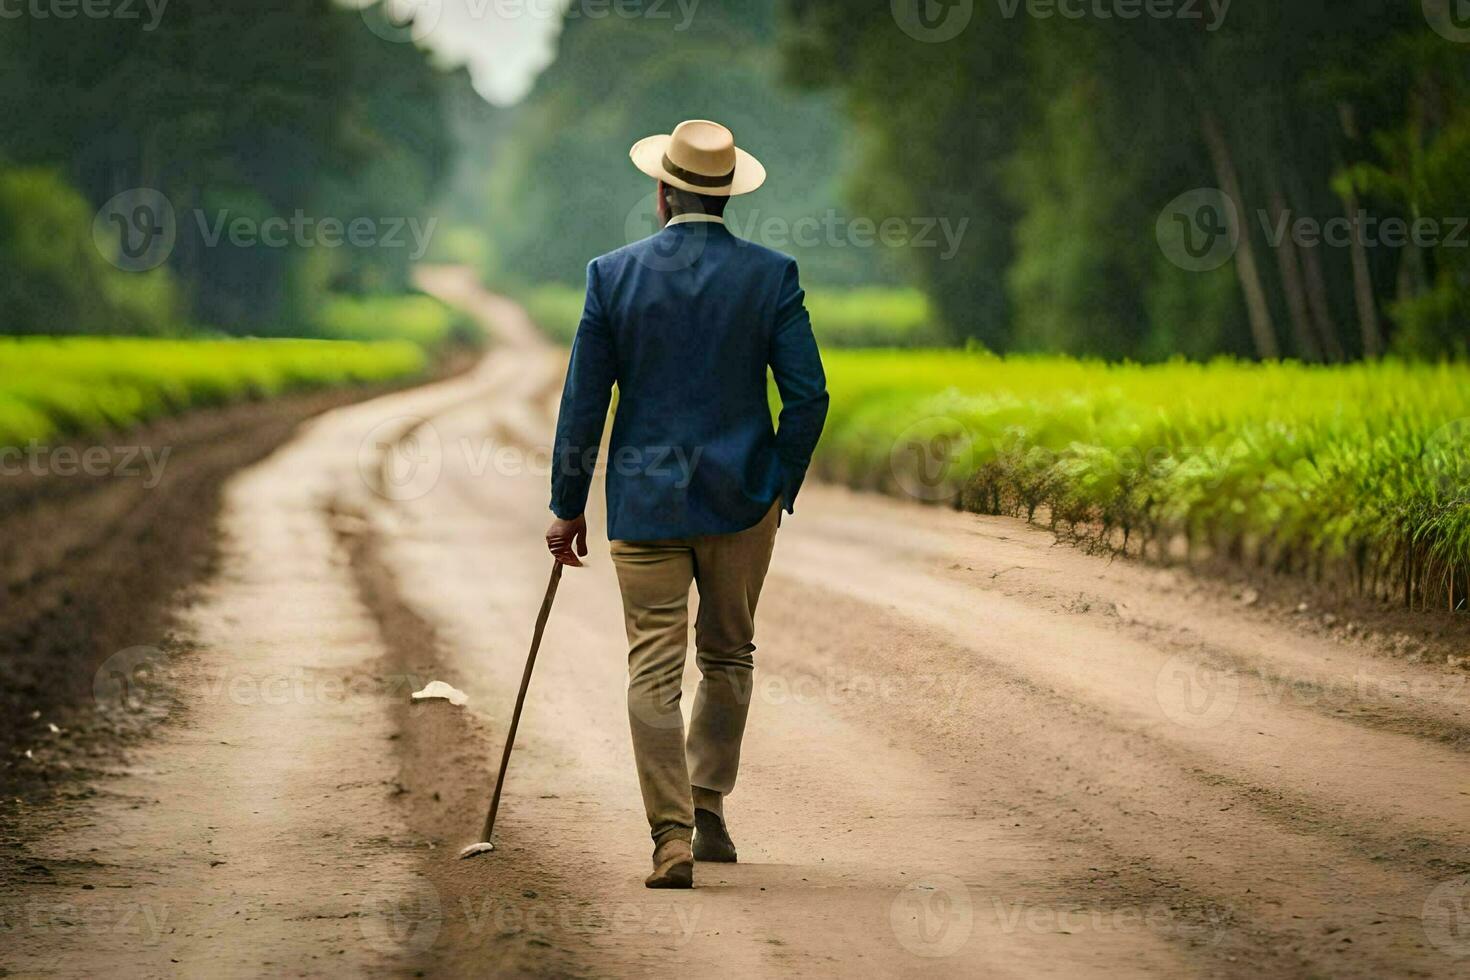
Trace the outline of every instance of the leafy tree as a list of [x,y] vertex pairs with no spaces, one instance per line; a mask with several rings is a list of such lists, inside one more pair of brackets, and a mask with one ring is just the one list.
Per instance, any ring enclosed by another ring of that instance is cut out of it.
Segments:
[[317,0],[172,0],[151,31],[136,21],[82,17],[7,19],[0,23],[0,63],[8,64],[0,109],[7,121],[0,148],[15,164],[53,166],[96,207],[130,187],[156,188],[170,200],[178,216],[178,239],[169,260],[195,319],[242,331],[301,315],[321,288],[399,288],[406,280],[407,254],[367,248],[238,247],[209,238],[221,219],[291,217],[299,210],[315,218],[419,216],[447,169],[452,147],[440,102],[444,81],[417,47],[385,41],[366,28],[361,13]]
[[547,280],[581,284],[589,258],[652,232],[653,182],[628,163],[628,147],[639,137],[672,129],[683,118],[711,118],[730,126],[739,142],[761,159],[771,176],[765,187],[731,203],[727,217],[738,233],[796,254],[807,282],[851,285],[897,281],[901,272],[892,249],[859,241],[844,224],[850,219],[908,213],[859,206],[855,215],[841,207],[840,176],[848,146],[847,130],[833,96],[801,93],[780,87],[775,0],[701,6],[682,28],[675,4],[638,1],[617,4],[617,13],[601,18],[571,16],[564,22],[556,61],[540,76],[527,99],[509,112],[488,173],[484,223],[492,243],[494,274],[533,285]]
[[995,348],[1008,347],[1012,331],[1011,301],[1004,281],[1013,260],[1012,228],[1019,214],[1006,188],[1009,163],[1025,122],[1024,23],[1005,18],[997,6],[976,3],[973,22],[960,38],[942,43],[921,43],[898,29],[888,0],[786,0],[790,27],[785,45],[788,76],[798,84],[838,86],[864,147],[859,169],[848,184],[857,206],[877,212],[968,222],[959,252],[949,258],[937,249],[906,249],[911,270],[934,300],[941,319],[954,337],[975,337]]
[[[1228,352],[1318,360],[1380,354],[1390,346],[1426,355],[1462,350],[1468,277],[1459,253],[1383,243],[1358,220],[1425,217],[1451,221],[1466,210],[1463,100],[1470,49],[1434,34],[1418,5],[1349,0],[1331,5],[1236,0],[1223,19],[1135,16],[1031,17],[1025,4],[975,4],[969,24],[953,38],[930,44],[899,28],[895,5],[877,0],[788,0],[787,72],[803,84],[837,88],[871,149],[851,185],[861,200],[883,195],[946,203],[981,229],[951,268],[915,251],[917,272],[956,338],[974,337],[997,349],[1036,348],[1146,358]],[[1240,210],[1240,241],[1225,271],[1236,283],[1229,296],[1218,273],[1184,273],[1161,261],[1152,228],[1163,206],[1183,191],[1208,186],[1227,192]],[[1339,244],[1319,244],[1289,232],[1303,218],[1311,227],[1359,225]],[[953,7],[913,0],[930,13]]]
[[0,334],[102,333],[151,334],[171,332],[180,328],[177,294],[168,271],[157,269],[139,274],[126,273],[109,264],[92,239],[93,208],[73,189],[48,170],[36,168],[0,169],[0,266],[8,271],[0,280]]

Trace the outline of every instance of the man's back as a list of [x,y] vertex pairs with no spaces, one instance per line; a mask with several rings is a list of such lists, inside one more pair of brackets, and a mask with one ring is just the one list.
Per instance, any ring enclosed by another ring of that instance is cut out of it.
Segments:
[[[629,644],[628,711],[641,793],[654,847],[649,888],[692,888],[695,862],[734,862],[739,858],[724,815],[724,799],[735,787],[752,686],[756,606],[771,562],[782,505],[790,511],[821,431],[829,398],[793,259],[731,236],[721,218],[729,198],[757,190],[766,178],[764,166],[715,121],[686,119],[669,134],[656,134],[634,143],[629,159],[654,180],[663,231],[590,262],[585,310],[574,341],[557,426],[547,547],[560,565],[578,566],[588,553],[585,507],[613,384],[620,388],[607,476],[610,554],[617,571]],[[689,592],[699,589],[700,613],[693,625],[701,680],[686,739],[680,697],[689,636]],[[765,391],[769,366],[782,398],[779,425],[773,432]]]
[[[590,262],[586,305],[577,336],[559,418],[552,509],[559,514],[581,514],[612,382],[619,393],[607,467],[609,537],[616,540],[649,540],[739,531],[758,522],[779,496],[790,510],[827,410],[825,382],[793,258],[735,237],[718,221],[676,219],[657,234]],[[773,370],[783,404],[779,431],[772,428],[766,385],[767,366]]]

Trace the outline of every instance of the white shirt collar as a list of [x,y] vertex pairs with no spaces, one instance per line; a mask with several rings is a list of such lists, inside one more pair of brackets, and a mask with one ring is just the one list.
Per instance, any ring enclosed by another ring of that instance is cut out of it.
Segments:
[[724,224],[723,216],[694,213],[683,213],[671,217],[667,222],[665,227],[683,223],[708,222]]

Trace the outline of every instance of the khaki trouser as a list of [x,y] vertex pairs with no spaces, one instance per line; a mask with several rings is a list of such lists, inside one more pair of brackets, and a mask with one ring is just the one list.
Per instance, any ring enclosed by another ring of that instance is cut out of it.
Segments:
[[[642,794],[654,841],[693,835],[692,785],[726,794],[734,787],[753,684],[754,614],[773,548],[780,510],[779,500],[760,523],[741,532],[647,542],[612,541],[610,549],[620,583],[630,650],[628,703],[633,745]],[[695,629],[696,662],[701,674],[686,744],[680,704],[688,641],[688,603],[691,582],[698,586],[700,600]]]

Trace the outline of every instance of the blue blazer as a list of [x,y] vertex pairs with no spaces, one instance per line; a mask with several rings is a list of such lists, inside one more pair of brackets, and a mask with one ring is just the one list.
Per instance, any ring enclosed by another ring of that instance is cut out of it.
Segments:
[[[650,237],[594,259],[588,266],[585,308],[574,341],[559,412],[553,458],[551,510],[566,520],[584,512],[614,383],[619,395],[606,468],[608,533],[611,540],[654,540],[735,532],[758,524],[778,497],[790,512],[825,421],[828,401],[823,370],[793,258],[735,236],[718,222],[673,223]],[[767,390],[768,366],[781,396],[779,428],[773,428]]]

